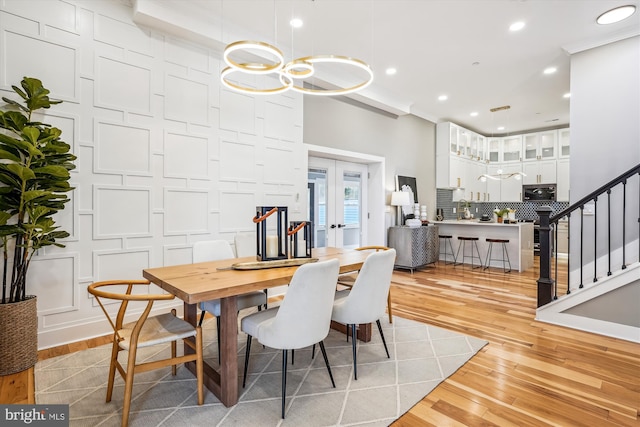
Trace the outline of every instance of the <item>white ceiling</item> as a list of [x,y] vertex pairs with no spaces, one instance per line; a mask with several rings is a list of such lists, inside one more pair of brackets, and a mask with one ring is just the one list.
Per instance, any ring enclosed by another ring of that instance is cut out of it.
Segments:
[[[620,23],[604,26],[594,23],[600,14],[616,6],[628,4],[639,6],[640,0],[266,0],[134,0],[136,21],[219,47],[236,40],[258,40],[275,45],[283,51],[286,61],[303,56],[329,54],[349,56],[363,60],[371,66],[375,76],[373,84],[353,98],[399,115],[413,114],[435,122],[451,121],[486,135],[495,135],[569,125],[570,100],[562,97],[570,91],[570,54],[610,42],[640,34],[640,11]],[[509,32],[509,25],[516,21],[525,21],[525,29],[515,33]],[[292,17],[302,18],[304,26],[293,31],[288,23]],[[554,75],[543,75],[542,70],[552,66],[558,68]],[[387,76],[384,71],[390,66],[398,69],[396,76]],[[509,110],[491,113],[490,108],[511,105]],[[448,95],[448,101],[438,101],[438,95]],[[477,117],[469,116],[472,111],[479,112]]]

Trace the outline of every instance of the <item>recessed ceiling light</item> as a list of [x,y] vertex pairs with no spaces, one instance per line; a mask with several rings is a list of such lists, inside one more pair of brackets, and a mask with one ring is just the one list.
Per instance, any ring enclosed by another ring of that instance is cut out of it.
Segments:
[[547,67],[543,72],[543,73],[549,75],[547,74],[552,74],[556,72],[557,70],[557,68],[555,67]]
[[499,130],[500,130],[500,131],[505,129],[505,127],[504,126],[500,126],[496,129]]
[[392,67],[388,68],[387,68],[385,72],[388,75],[395,75],[397,73],[397,69]]
[[292,20],[291,18],[290,25],[294,28],[299,28],[303,26],[303,21],[299,18],[293,18]]
[[521,21],[519,21],[510,25],[509,30],[512,31],[518,31],[524,28],[525,27],[525,23]]
[[474,117],[478,116],[478,112],[472,112],[471,111],[470,116]]
[[626,5],[624,6],[618,7],[608,11],[600,15],[595,21],[599,24],[604,25],[616,23],[625,19],[632,15],[636,11],[636,6],[632,5]]
[[569,93],[565,93],[563,96],[563,98],[570,98],[571,96],[571,94]]
[[444,101],[448,99],[448,96],[446,95],[440,95],[438,98],[439,101]]

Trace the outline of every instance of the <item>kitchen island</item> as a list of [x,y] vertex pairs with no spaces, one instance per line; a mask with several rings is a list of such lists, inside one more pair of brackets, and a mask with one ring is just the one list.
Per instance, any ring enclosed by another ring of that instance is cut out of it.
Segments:
[[[484,265],[489,245],[486,239],[508,239],[506,246],[512,269],[522,272],[533,267],[534,248],[533,223],[513,223],[509,224],[492,222],[483,222],[475,220],[456,220],[434,221],[433,223],[439,226],[439,235],[451,235],[454,253],[457,253],[459,243],[458,236],[473,237],[478,237],[478,247]],[[500,258],[502,254],[501,244],[493,244],[492,258]],[[498,260],[491,260],[490,267],[502,268],[502,262]],[[458,261],[463,258],[461,252]]]

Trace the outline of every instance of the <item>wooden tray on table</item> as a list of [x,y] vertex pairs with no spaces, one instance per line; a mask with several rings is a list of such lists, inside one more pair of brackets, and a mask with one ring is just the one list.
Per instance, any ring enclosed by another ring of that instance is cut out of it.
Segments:
[[262,261],[256,261],[236,263],[232,264],[231,268],[235,270],[252,270],[273,268],[282,267],[287,267],[303,265],[303,264],[317,262],[319,258],[295,258],[291,259],[274,260]]

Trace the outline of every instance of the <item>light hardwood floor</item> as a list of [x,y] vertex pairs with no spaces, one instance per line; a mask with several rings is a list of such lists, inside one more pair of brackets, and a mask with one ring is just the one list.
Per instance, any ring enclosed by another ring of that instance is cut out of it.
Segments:
[[[412,273],[397,270],[393,275],[392,294],[394,315],[417,320],[487,340],[489,344],[457,372],[445,381],[407,413],[394,423],[394,427],[419,426],[640,426],[640,345],[556,326],[535,321],[537,267],[525,273],[504,273],[500,270],[481,271],[441,264]],[[27,402],[34,386],[29,386],[29,376],[26,372],[8,377],[0,377],[0,402]],[[40,352],[40,360],[108,342],[107,338],[63,346]]]

